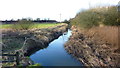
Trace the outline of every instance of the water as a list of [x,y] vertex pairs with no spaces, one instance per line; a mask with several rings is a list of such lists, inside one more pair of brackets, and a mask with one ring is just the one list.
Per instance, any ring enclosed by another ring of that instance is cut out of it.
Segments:
[[43,66],[82,66],[82,64],[70,55],[68,54],[64,48],[65,41],[66,42],[67,42],[71,34],[71,32],[69,29],[68,31],[65,36],[64,34],[57,39],[50,43],[48,47],[44,49],[42,49],[38,51],[30,56],[31,60],[32,60],[36,63],[39,63]]

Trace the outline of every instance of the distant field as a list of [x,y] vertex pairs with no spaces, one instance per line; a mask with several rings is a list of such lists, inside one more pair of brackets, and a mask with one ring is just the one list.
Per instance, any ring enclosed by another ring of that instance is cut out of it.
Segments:
[[[34,25],[30,28],[45,28],[52,27],[63,24],[64,23],[37,23],[33,24]],[[12,28],[13,24],[2,24],[4,25],[0,25],[0,29],[7,29]]]

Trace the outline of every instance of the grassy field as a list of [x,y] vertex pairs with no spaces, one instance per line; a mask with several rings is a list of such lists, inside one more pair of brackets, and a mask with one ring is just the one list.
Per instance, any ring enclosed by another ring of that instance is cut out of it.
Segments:
[[[37,23],[33,24],[34,25],[30,28],[45,28],[52,27],[63,24],[64,23],[42,23],[38,24],[40,23]],[[12,28],[13,24],[2,24],[1,26],[0,24],[0,29],[8,29]],[[19,28],[18,26],[17,28]]]

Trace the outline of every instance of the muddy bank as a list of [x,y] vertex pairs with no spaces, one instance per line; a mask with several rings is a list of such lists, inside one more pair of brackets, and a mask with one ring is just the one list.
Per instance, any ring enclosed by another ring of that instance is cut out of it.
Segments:
[[34,36],[31,37],[26,39],[24,43],[24,47],[23,45],[22,49],[25,55],[29,56],[30,55],[36,51],[37,50],[42,49],[47,47],[49,43],[53,41],[55,39],[56,39],[65,32],[67,31],[66,27],[68,26],[66,25],[61,25],[63,26],[58,26],[54,28],[48,29],[37,30],[33,32],[35,33]]
[[2,44],[3,48],[3,52],[9,50],[7,51],[11,51],[11,49],[13,50],[17,50],[19,49],[23,51],[25,56],[26,56],[30,55],[33,50],[35,49],[39,49],[47,47],[50,42],[57,38],[61,35],[67,30],[66,27],[67,29],[67,24],[62,24],[58,26],[52,28],[51,26],[51,28],[41,29],[35,29],[24,31],[10,31],[12,30],[8,31],[2,32],[2,38],[3,46]]
[[116,67],[120,67],[120,54],[118,53],[114,53],[114,50],[113,45],[105,41],[104,41],[97,36],[93,33],[93,35],[89,36],[90,35],[86,34],[86,32],[81,29],[76,29],[78,28],[74,27],[72,29],[72,35],[69,40],[65,45],[65,50],[66,48],[67,52],[71,54],[84,64],[84,65],[89,67],[90,66],[94,67],[97,66],[103,66]]
[[[47,47],[49,43],[55,39],[56,39],[65,32],[67,31],[67,24],[61,24],[61,25],[54,27],[52,27],[44,29],[38,29],[26,30],[14,31],[10,30],[2,31],[2,43],[0,43],[2,46],[2,53],[9,53],[11,54],[17,52],[21,53],[19,54],[20,58],[20,64],[22,64],[24,66],[33,64],[33,62],[27,57],[25,56],[30,56],[30,55],[38,50],[42,49]],[[8,59],[11,57],[1,57],[6,60],[7,59],[12,60],[16,58],[14,58]]]

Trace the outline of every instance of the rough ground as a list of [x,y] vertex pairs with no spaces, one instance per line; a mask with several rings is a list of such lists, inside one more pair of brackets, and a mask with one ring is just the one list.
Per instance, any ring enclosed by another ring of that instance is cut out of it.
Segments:
[[69,40],[65,45],[65,50],[66,48],[67,52],[71,54],[75,57],[86,66],[90,67],[89,66],[95,67],[97,66],[101,67],[102,66],[107,66],[115,68],[116,67],[120,67],[120,54],[118,53],[114,53],[114,46],[113,48],[112,44],[108,43],[109,42],[104,41],[94,34],[92,36],[88,36],[88,34],[87,34],[80,29],[78,29],[75,27],[73,27],[72,30],[72,35]]
[[[21,56],[20,60],[22,60],[21,62],[25,65],[30,64],[28,60],[29,59],[23,56],[28,56],[40,49],[42,49],[48,46],[49,43],[60,36],[61,35],[67,30],[66,27],[67,29],[67,24],[61,24],[61,25],[54,27],[42,29],[38,29],[26,30],[15,31],[11,30],[2,31],[2,44],[1,42],[2,46],[2,49],[3,53],[16,53],[14,52],[19,51],[20,53],[20,58]],[[2,57],[5,59],[9,59],[11,57]],[[14,58],[11,58],[12,61]]]

